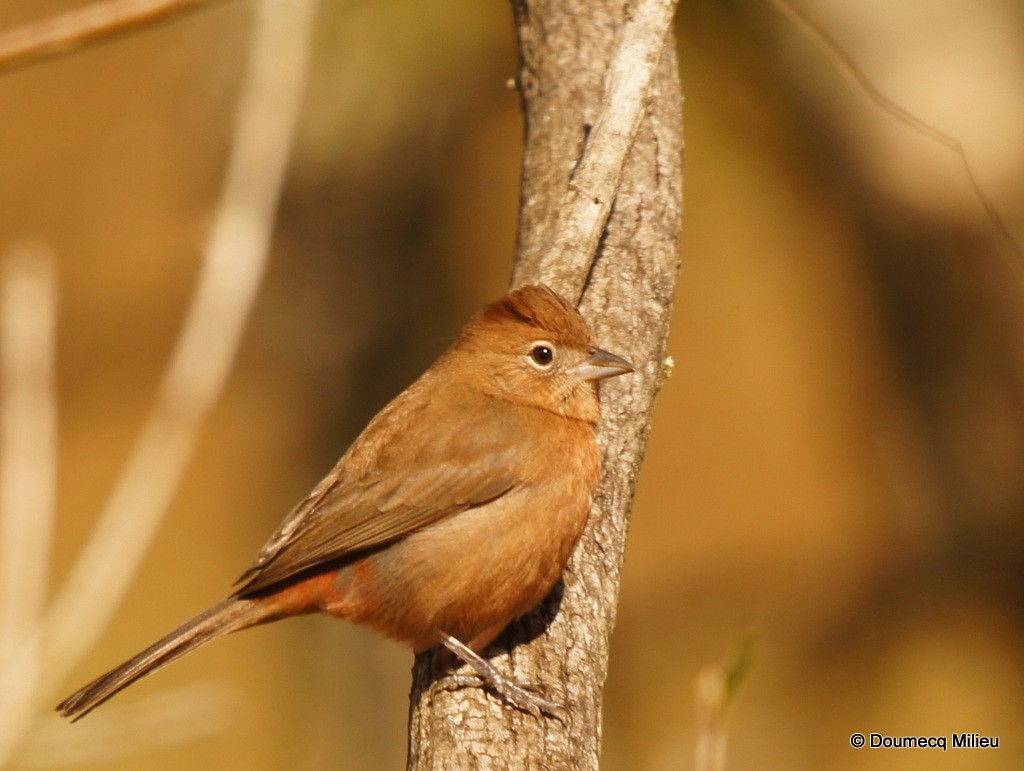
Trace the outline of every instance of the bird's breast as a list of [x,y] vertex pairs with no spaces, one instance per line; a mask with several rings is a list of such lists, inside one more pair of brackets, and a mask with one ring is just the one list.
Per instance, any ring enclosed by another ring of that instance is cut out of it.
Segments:
[[[517,485],[503,496],[414,533],[373,556],[362,577],[348,617],[421,649],[435,646],[438,630],[468,642],[490,628],[501,628],[536,605],[556,584],[587,522],[598,477],[600,462],[592,424],[563,420],[555,436],[549,436],[538,452],[522,464]],[[360,619],[360,607],[368,610]]]

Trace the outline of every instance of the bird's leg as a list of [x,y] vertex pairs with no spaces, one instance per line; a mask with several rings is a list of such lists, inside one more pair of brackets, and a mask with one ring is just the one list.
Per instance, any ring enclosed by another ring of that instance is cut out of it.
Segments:
[[499,671],[493,664],[453,636],[440,631],[439,638],[443,646],[461,661],[474,669],[476,675],[465,675],[451,674],[440,681],[439,686],[456,688],[489,686],[511,705],[538,718],[544,713],[557,717],[565,708],[561,705],[538,696],[535,692],[539,687],[534,684],[517,682]]

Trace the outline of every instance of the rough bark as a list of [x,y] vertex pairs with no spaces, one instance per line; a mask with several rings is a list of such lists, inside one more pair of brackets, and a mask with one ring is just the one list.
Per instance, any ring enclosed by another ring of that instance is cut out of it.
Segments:
[[600,432],[605,467],[590,522],[560,586],[543,604],[507,630],[490,652],[492,661],[519,680],[545,684],[549,696],[567,706],[564,716],[537,718],[517,711],[481,689],[430,690],[437,673],[430,653],[419,657],[415,666],[410,719],[409,768],[597,769],[599,763],[602,697],[632,499],[649,429],[654,400],[665,374],[665,351],[673,293],[679,267],[678,240],[681,222],[682,122],[678,71],[670,23],[675,0],[522,0],[513,3],[521,58],[520,82],[526,126],[519,239],[512,284],[542,282],[580,301],[581,311],[593,324],[601,344],[632,359],[638,372],[603,385]]

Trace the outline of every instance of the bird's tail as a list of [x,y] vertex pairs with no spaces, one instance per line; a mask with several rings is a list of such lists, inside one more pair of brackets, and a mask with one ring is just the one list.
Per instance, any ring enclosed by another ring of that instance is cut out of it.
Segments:
[[56,709],[61,715],[77,720],[137,680],[203,645],[226,634],[270,620],[267,606],[256,599],[231,597],[203,612],[132,658],[93,681],[59,704]]

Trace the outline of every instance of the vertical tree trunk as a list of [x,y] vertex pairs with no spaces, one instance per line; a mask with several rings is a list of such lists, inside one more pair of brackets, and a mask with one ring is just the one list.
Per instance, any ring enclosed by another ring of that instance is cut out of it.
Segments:
[[430,654],[419,657],[415,667],[410,719],[409,769],[500,768],[597,769],[601,736],[601,701],[632,499],[649,429],[654,400],[665,373],[665,351],[674,286],[679,268],[678,239],[681,222],[682,123],[680,89],[671,23],[675,0],[514,0],[521,64],[519,78],[526,123],[519,239],[512,284],[542,282],[579,301],[582,313],[591,321],[602,344],[634,361],[637,373],[603,384],[600,435],[604,460],[603,474],[591,520],[561,585],[544,603],[505,632],[490,653],[495,664],[521,681],[544,683],[549,697],[567,706],[564,716],[538,718],[519,712],[482,690],[430,691],[434,673]]

